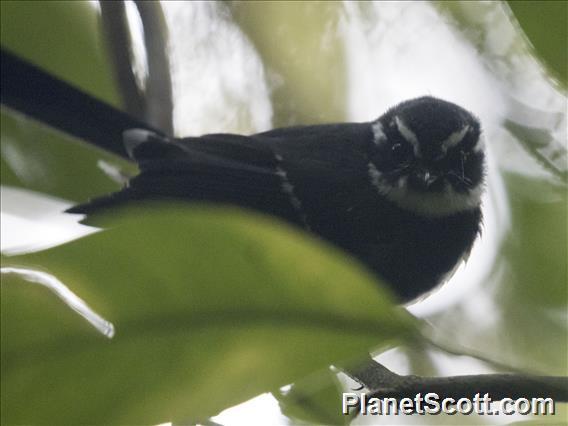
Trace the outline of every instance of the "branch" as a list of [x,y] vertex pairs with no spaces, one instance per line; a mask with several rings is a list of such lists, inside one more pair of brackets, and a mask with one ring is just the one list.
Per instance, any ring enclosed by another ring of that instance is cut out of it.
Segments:
[[140,120],[145,120],[145,100],[143,94],[136,81],[133,70],[131,60],[133,55],[131,38],[129,32],[125,6],[124,1],[100,1],[102,31],[112,64],[119,91],[123,102],[124,107],[127,113]]
[[167,27],[161,4],[157,2],[136,0],[135,3],[142,22],[148,67],[148,75],[145,92],[146,96],[146,119],[150,125],[163,130],[166,134],[173,135],[173,108],[171,75],[167,50],[168,36]]
[[169,63],[167,52],[167,27],[161,6],[158,2],[142,1],[134,1],[142,23],[148,68],[148,74],[143,92],[137,84],[132,65],[133,51],[124,1],[100,1],[103,31],[115,74],[125,107],[127,112],[138,119],[146,121],[152,126],[160,129],[167,134],[173,135],[173,112],[172,87]]
[[506,398],[551,398],[558,402],[568,402],[568,377],[527,375],[515,374],[492,374],[438,377],[424,377],[413,375],[398,375],[370,358],[363,367],[347,371],[348,375],[371,391],[371,397],[383,398],[387,397],[396,398],[413,398],[419,393],[425,394],[431,392],[435,393],[441,398],[470,398],[476,394],[488,394],[494,401]]

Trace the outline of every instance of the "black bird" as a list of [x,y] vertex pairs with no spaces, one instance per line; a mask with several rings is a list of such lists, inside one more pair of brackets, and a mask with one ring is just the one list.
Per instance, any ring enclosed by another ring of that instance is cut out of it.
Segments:
[[129,155],[138,163],[140,172],[120,191],[71,208],[69,212],[90,215],[125,202],[169,198],[232,204],[261,211],[279,217],[340,247],[364,263],[384,280],[405,303],[435,288],[468,254],[480,230],[481,217],[480,200],[484,186],[484,150],[479,121],[469,112],[455,104],[431,97],[422,97],[398,104],[373,122],[330,124],[282,128],[247,136],[231,134],[213,134],[172,140],[148,130],[136,129],[124,131],[124,142]]

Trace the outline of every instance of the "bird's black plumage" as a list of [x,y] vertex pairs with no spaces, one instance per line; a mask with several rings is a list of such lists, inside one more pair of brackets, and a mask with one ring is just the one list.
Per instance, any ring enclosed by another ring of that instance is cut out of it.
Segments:
[[409,301],[431,289],[468,254],[479,231],[481,214],[479,198],[483,184],[484,162],[479,123],[469,112],[454,104],[430,97],[424,97],[401,103],[373,122],[289,127],[252,135],[215,134],[170,140],[144,129],[125,132],[125,145],[141,171],[120,191],[71,208],[69,212],[90,215],[125,202],[166,198],[234,204],[274,215],[329,241],[350,253],[368,266],[390,285],[403,301]]

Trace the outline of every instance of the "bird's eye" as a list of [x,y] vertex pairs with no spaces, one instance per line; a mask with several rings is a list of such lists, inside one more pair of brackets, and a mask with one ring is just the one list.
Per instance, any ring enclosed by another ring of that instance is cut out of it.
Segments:
[[407,145],[399,143],[395,143],[391,148],[391,153],[393,160],[397,162],[397,163],[401,163],[409,161],[412,153],[410,147]]

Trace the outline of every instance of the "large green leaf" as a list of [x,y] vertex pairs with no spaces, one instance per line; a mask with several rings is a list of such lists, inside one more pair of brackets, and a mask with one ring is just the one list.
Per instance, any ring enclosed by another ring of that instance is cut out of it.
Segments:
[[2,414],[4,423],[146,423],[203,418],[260,393],[285,385],[329,364],[356,358],[370,348],[413,338],[415,329],[413,320],[392,302],[392,298],[365,270],[326,245],[308,239],[264,217],[217,209],[154,206],[151,210],[126,211],[119,219],[107,222],[112,228],[60,247],[38,253],[4,259],[3,265],[36,266],[51,272],[96,311],[116,326],[116,336],[109,341],[89,328],[85,321],[43,288],[15,280],[2,281]]
[[537,55],[541,58],[556,78],[560,80],[564,88],[566,88],[568,77],[568,26],[567,22],[568,12],[568,2],[564,1],[548,0],[529,1],[509,0],[507,2],[525,34],[536,51]]
[[90,197],[94,197],[117,189],[121,186],[108,177],[98,165],[102,161],[121,171],[132,175],[136,173],[136,165],[114,155],[80,141],[18,114],[2,109],[0,113],[1,125],[1,153],[2,165],[1,184],[21,187],[76,201],[85,201]]

